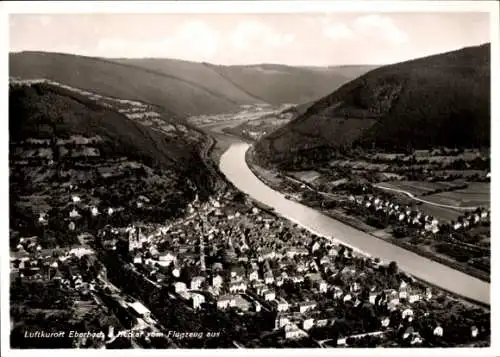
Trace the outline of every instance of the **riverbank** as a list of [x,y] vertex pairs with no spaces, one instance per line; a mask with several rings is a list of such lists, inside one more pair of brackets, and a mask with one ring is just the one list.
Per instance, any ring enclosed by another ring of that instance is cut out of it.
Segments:
[[220,163],[220,159],[223,154],[232,144],[240,142],[246,142],[252,144],[243,138],[238,137],[230,134],[225,133],[222,131],[223,127],[214,126],[212,127],[206,127],[199,129],[203,134],[209,137],[212,141],[210,147],[207,151],[207,157],[211,159],[212,163],[218,168]]
[[[410,251],[438,263],[445,265],[486,282],[491,283],[491,278],[489,273],[474,268],[439,256],[393,237],[378,235],[374,234],[375,229],[367,225],[360,218],[353,216],[346,216],[335,210],[325,210],[318,207],[312,206],[302,201],[297,202],[308,206],[314,209],[319,210],[324,214],[343,223],[366,233],[377,239],[383,240],[389,243]],[[262,168],[256,163],[253,154],[253,147],[247,151],[245,157],[246,163],[252,172],[263,182],[275,190],[280,191],[279,182],[270,178],[270,171]]]
[[[372,235],[359,230],[359,227],[352,223],[348,224],[331,217],[327,217],[340,223],[324,222],[327,216],[322,213],[311,208],[292,201],[284,202],[286,196],[263,183],[267,181],[262,179],[262,174],[250,163],[245,162],[245,167],[239,164],[235,165],[241,176],[248,170],[255,179],[247,178],[240,180],[231,179],[240,190],[255,191],[255,196],[266,203],[275,201],[274,205],[278,214],[280,210],[285,212],[284,217],[296,223],[315,233],[316,227],[320,227],[321,232],[329,231],[328,235],[335,237],[335,241],[348,246],[361,247],[360,251],[364,250],[371,256],[378,257],[386,261],[394,260],[402,264],[402,269],[417,279],[425,282],[464,300],[478,302],[482,305],[489,305],[490,288],[487,282],[465,273],[459,269],[455,269],[448,264],[443,264],[438,261],[407,248]],[[251,160],[251,149],[247,150],[248,145],[240,145],[232,150],[238,152],[229,156],[243,156],[243,160]],[[270,197],[275,195],[272,191],[278,192],[280,197]],[[253,188],[262,184],[268,188]],[[297,216],[297,219],[290,218],[290,214]],[[231,177],[234,174],[227,169]],[[291,213],[294,208],[297,212]]]

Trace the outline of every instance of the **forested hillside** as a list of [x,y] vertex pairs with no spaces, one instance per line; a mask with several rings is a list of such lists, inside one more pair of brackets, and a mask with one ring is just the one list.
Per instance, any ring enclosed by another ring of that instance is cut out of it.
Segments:
[[307,155],[308,151],[315,150],[311,156],[328,158],[330,152],[336,148],[357,146],[389,151],[393,150],[424,149],[437,146],[458,147],[490,147],[490,44],[451,52],[378,68],[344,85],[336,91],[308,107],[307,111],[289,124],[266,136],[257,145],[258,155],[264,163],[285,163],[298,155]]
[[[74,243],[78,232],[89,224],[126,224],[130,221],[141,220],[162,222],[169,217],[181,214],[187,203],[194,199],[197,194],[203,199],[213,190],[211,176],[200,155],[202,142],[196,143],[181,135],[170,137],[129,119],[116,111],[81,96],[47,84],[37,84],[30,86],[11,86],[9,96],[10,195],[11,229],[23,235],[39,235],[44,237],[44,246],[67,245]],[[78,195],[88,208],[71,215],[71,195]],[[91,211],[95,207],[101,214],[96,218],[92,218]],[[68,234],[67,226],[72,223],[76,225],[72,233]],[[48,225],[40,224],[48,220]]]

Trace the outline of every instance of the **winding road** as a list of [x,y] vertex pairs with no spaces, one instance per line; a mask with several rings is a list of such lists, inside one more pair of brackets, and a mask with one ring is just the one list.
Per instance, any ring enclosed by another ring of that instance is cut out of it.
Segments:
[[383,186],[379,184],[373,186],[385,190],[392,191],[404,194],[411,198],[412,199],[420,202],[439,207],[449,208],[466,211],[473,210],[477,209],[477,206],[465,207],[457,206],[442,204],[434,202],[421,199],[409,192],[404,190],[391,188]]

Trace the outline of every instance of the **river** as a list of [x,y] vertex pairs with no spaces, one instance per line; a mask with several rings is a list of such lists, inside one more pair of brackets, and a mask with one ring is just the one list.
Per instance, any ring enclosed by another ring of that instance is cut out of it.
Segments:
[[358,249],[374,257],[378,257],[384,261],[395,261],[402,270],[418,278],[444,289],[486,304],[490,304],[490,284],[419,255],[372,236],[327,216],[311,208],[296,202],[286,199],[284,195],[274,190],[266,185],[256,177],[247,165],[245,159],[245,154],[250,145],[243,142],[234,142],[222,155],[219,166],[221,172],[240,190],[260,202],[274,208],[275,212],[319,235],[331,237],[338,241]]

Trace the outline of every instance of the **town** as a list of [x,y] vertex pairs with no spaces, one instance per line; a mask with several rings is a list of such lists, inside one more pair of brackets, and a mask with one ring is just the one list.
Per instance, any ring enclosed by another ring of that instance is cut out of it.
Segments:
[[[490,39],[478,26],[480,13],[474,15],[465,32],[442,14],[425,17],[426,27],[465,37],[448,43],[445,35],[429,48],[424,40],[417,44],[423,19],[404,14],[353,14],[345,17],[333,12],[334,16],[306,14],[298,30],[294,19],[283,33],[271,15],[217,22],[228,14],[175,21],[160,13],[139,21],[139,13],[120,24],[118,18],[86,15],[81,29],[61,23],[75,43],[43,44],[47,36],[37,37],[36,47],[25,44],[37,22],[43,29],[30,35],[45,34],[64,17],[16,14],[10,24],[14,52],[9,53],[9,280],[10,349],[105,349],[401,348],[456,348],[491,346],[491,224],[490,71],[491,43],[430,55],[438,51]],[[25,48],[83,48],[98,40],[87,55],[38,51]],[[144,44],[123,34],[131,23],[141,25]],[[195,46],[185,56],[171,57],[177,49]],[[89,24],[97,31],[89,38]],[[469,32],[480,36],[465,40]],[[164,39],[158,47],[157,35]]]
[[330,217],[356,227],[374,236],[374,239],[383,239],[485,281],[489,281],[490,271],[490,173],[486,168],[489,164],[489,154],[484,155],[478,150],[462,151],[444,148],[435,151],[421,150],[406,154],[336,153],[341,158],[329,159],[320,167],[311,170],[306,163],[298,163],[295,168],[284,171],[264,168],[258,165],[253,148],[247,155],[247,161],[255,175],[275,189],[286,194],[289,198],[320,210]]
[[[130,280],[117,277],[129,270],[147,286],[163,291],[171,303],[193,315],[203,313],[213,317],[234,314],[261,323],[246,327],[256,331],[237,331],[225,343],[227,331],[221,333],[220,346],[228,342],[230,347],[312,346],[317,347],[340,346],[424,346],[471,345],[489,337],[489,314],[481,307],[474,306],[400,272],[396,263],[379,261],[325,237],[315,235],[285,220],[228,186],[207,202],[193,200],[183,217],[164,225],[139,223],[123,227],[107,226],[94,234],[83,234],[87,247],[68,250],[60,255],[46,255],[34,238],[20,238],[11,262],[13,277],[24,282],[36,281],[55,282],[84,296],[93,296],[100,308],[115,315],[118,322],[101,327],[107,331],[106,344],[116,343],[117,338],[133,340],[132,331],[149,331],[183,330],[174,325],[169,317],[155,315],[155,308],[147,308],[143,292],[131,289],[129,295],[122,294]],[[199,339],[184,339],[176,341],[175,336],[159,333],[152,338],[138,332],[135,344],[149,346],[155,338],[186,348],[199,346]],[[90,207],[74,193],[69,213]],[[456,317],[449,314],[458,310],[468,312]],[[237,340],[244,333],[252,339]],[[93,213],[105,208],[92,206]],[[111,255],[118,266],[110,266]],[[244,329],[235,324],[232,329]],[[207,328],[192,324],[192,328]]]

